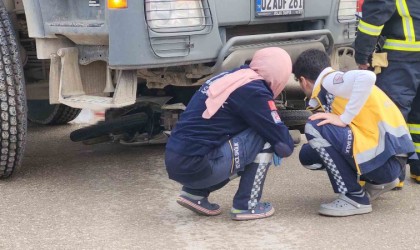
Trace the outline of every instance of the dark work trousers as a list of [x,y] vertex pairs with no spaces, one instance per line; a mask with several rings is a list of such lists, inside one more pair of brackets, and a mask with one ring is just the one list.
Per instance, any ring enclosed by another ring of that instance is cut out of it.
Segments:
[[[378,75],[376,84],[381,89],[394,101],[401,111],[408,124],[410,131],[416,150],[417,155],[420,157],[420,87],[419,89],[420,81],[420,62],[411,62],[389,61],[389,66],[382,69],[382,73]],[[415,175],[420,176],[420,160],[410,160],[410,172]],[[400,180],[404,180],[405,176],[405,171],[404,175],[400,176]]]
[[[208,197],[210,193],[219,189],[226,185],[233,178],[240,176],[240,181],[238,189],[234,197],[233,206],[235,209],[246,210],[255,208],[261,198],[265,179],[269,166],[272,161],[273,150],[270,144],[265,142],[262,137],[258,135],[253,129],[247,129],[234,137],[223,145],[210,153],[210,164],[212,168],[212,175],[204,179],[195,182],[191,182],[183,186],[182,190],[193,195]],[[216,155],[220,157],[213,157]]]
[[[303,145],[299,156],[301,164],[312,170],[326,170],[335,193],[340,193],[352,195],[359,194],[362,189],[358,181],[356,166],[353,157],[353,134],[349,127],[340,127],[329,124],[318,127],[316,124],[322,120],[308,121],[305,127],[305,134],[309,143]],[[401,174],[402,166],[394,156],[387,161],[384,165],[368,173],[362,175],[361,179],[374,184],[382,184],[394,181]]]

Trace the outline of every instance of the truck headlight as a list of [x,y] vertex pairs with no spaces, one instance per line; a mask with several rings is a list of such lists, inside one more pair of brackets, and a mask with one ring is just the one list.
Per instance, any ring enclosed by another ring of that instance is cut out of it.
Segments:
[[189,31],[194,31],[203,29],[206,21],[202,0],[146,0],[145,2],[146,16],[147,22],[150,28],[156,32],[166,32]]
[[360,0],[340,0],[339,4],[338,15],[338,22],[341,23],[355,22],[357,20],[356,17],[358,5],[358,2],[360,2]]

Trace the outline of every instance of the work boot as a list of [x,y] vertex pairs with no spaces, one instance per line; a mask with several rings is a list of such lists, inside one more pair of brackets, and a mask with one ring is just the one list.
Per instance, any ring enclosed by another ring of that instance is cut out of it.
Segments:
[[420,184],[420,163],[417,163],[417,162],[413,164],[410,164],[410,178],[414,180],[417,184]]
[[404,181],[399,181],[399,182],[392,190],[396,191],[401,190],[402,190],[404,185]]
[[406,172],[406,168],[404,164],[401,165],[403,165],[402,170],[402,171],[399,178],[399,183],[391,190],[397,191],[402,190],[404,185],[405,178]]

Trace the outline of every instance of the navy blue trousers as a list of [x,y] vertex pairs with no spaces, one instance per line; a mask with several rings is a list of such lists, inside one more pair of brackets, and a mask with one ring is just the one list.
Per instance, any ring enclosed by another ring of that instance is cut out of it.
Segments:
[[201,196],[208,197],[210,193],[223,187],[233,178],[240,176],[240,181],[238,189],[233,200],[233,206],[235,209],[246,210],[254,208],[257,205],[261,198],[266,175],[270,164],[271,164],[273,151],[270,144],[266,143],[253,129],[247,129],[234,137],[220,147],[210,152],[210,165],[212,169],[212,174],[206,178],[197,181],[184,184],[182,190],[191,194]]
[[[356,166],[353,157],[352,144],[353,146],[353,135],[351,129],[348,127],[343,128],[329,124],[319,127],[315,125],[321,121],[319,120],[308,122],[305,127],[305,132],[308,142],[302,146],[299,156],[301,164],[312,170],[326,170],[335,193],[352,194],[358,194],[362,188],[358,182]],[[391,182],[397,178],[401,173],[402,167],[399,161],[393,157],[388,160],[384,165],[368,173],[362,174],[361,179],[374,184],[382,184]]]
[[[377,76],[377,86],[381,89],[391,98],[401,111],[409,126],[413,141],[415,145],[417,154],[420,160],[420,82],[420,62],[389,61],[389,66],[382,69],[382,73]],[[412,160],[410,163],[410,169],[411,173],[420,176],[420,161],[418,160]],[[404,176],[400,176],[400,180],[404,180],[405,174]]]

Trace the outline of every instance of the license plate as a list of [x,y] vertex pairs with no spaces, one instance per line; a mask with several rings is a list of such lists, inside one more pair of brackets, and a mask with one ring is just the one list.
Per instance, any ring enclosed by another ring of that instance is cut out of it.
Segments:
[[299,15],[303,13],[303,1],[305,0],[256,0],[256,16],[270,16],[293,15]]

